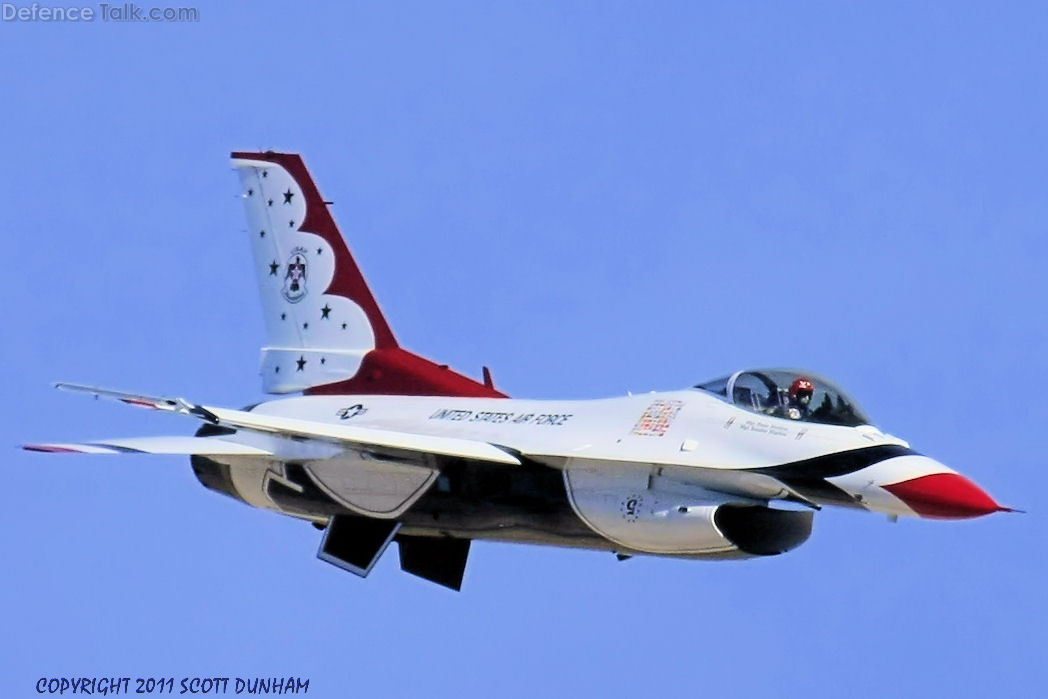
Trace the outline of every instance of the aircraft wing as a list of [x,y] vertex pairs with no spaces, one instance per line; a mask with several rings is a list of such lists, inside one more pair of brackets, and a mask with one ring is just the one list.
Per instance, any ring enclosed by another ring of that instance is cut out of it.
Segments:
[[[315,440],[349,448],[375,449],[453,457],[520,466],[519,458],[490,443],[465,439],[424,435],[363,427],[339,425],[194,404],[180,398],[159,397],[75,384],[57,383],[56,388],[115,400],[134,406],[194,417],[218,426],[285,437]],[[23,447],[29,450],[53,452],[97,453],[218,454],[265,455],[271,453],[265,450],[213,437],[163,437],[159,438],[137,438],[75,444],[30,444]]]

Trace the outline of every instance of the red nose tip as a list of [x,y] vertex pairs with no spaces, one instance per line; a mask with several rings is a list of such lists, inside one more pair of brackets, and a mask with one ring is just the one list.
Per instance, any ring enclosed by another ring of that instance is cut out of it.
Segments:
[[931,518],[970,518],[1010,509],[1000,505],[989,495],[974,483],[965,477],[955,473],[936,473],[882,487],[903,501],[920,516]]

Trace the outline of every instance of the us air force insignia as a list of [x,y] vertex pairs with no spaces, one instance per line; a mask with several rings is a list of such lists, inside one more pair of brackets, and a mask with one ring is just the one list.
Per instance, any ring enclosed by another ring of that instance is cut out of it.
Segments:
[[360,403],[351,406],[339,409],[336,414],[340,419],[345,420],[355,417],[367,412],[367,409]]
[[291,303],[298,303],[307,293],[307,279],[306,250],[301,247],[295,247],[288,259],[283,287],[281,293],[286,300]]

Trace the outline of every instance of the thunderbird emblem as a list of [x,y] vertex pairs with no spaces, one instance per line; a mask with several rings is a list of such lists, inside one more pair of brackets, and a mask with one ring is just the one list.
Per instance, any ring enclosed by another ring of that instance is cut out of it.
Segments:
[[296,247],[288,258],[284,283],[281,293],[286,300],[291,303],[298,303],[307,293],[306,281],[307,277],[306,252],[304,248]]

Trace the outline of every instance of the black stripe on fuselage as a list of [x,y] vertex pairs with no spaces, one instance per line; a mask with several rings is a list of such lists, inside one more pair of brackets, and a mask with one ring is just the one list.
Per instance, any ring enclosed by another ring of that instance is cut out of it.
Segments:
[[919,455],[910,448],[897,445],[878,445],[829,454],[799,461],[773,466],[757,468],[752,471],[769,475],[784,480],[801,479],[805,480],[824,479],[843,475],[854,472],[888,459],[908,455]]
[[861,508],[864,507],[860,501],[844,490],[825,479],[854,472],[888,459],[908,455],[918,455],[914,450],[897,445],[879,445],[840,452],[775,466],[758,468],[753,470],[773,476],[806,497],[820,503]]

